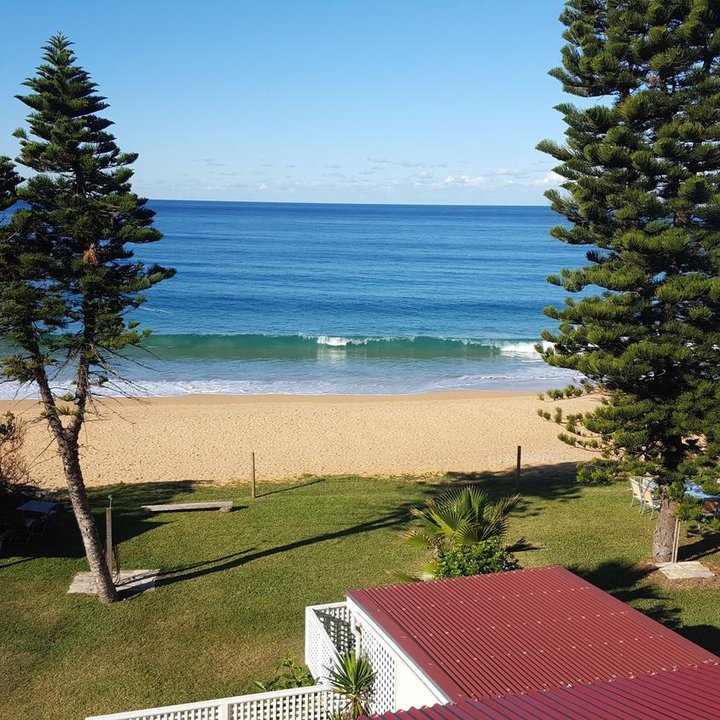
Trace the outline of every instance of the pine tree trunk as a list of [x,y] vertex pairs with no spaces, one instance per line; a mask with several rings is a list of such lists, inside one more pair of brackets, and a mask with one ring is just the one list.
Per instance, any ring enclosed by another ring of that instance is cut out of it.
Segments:
[[661,503],[659,515],[653,536],[653,554],[655,562],[671,562],[673,550],[676,523],[677,521],[675,512],[676,502],[671,500],[663,493],[661,499]]
[[77,443],[62,443],[60,450],[73,511],[80,531],[88,563],[95,580],[98,598],[105,603],[112,603],[119,599],[110,571],[107,565],[96,523],[91,511],[79,461],[79,448]]

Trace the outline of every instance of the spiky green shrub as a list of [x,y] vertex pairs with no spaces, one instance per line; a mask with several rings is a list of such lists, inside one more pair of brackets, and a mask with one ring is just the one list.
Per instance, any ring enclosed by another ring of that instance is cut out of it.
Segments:
[[335,667],[329,669],[328,680],[330,687],[345,698],[347,702],[342,712],[342,717],[348,720],[354,720],[370,713],[370,703],[372,703],[375,674],[369,660],[363,655],[356,655],[353,650],[349,650],[342,654],[338,654]]
[[407,543],[431,550],[435,558],[440,558],[451,548],[457,546],[467,546],[495,537],[502,538],[507,534],[509,514],[519,501],[519,495],[503,497],[494,502],[479,487],[469,486],[461,489],[454,488],[435,498],[428,499],[425,508],[412,508],[411,513],[417,522],[414,527],[404,534]]

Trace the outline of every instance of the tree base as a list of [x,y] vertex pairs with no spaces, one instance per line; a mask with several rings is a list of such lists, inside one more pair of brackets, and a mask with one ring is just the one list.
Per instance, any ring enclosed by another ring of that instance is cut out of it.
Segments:
[[656,563],[667,563],[672,562],[675,536],[675,531],[677,520],[675,512],[676,502],[663,497],[660,505],[659,515],[653,536],[653,556]]

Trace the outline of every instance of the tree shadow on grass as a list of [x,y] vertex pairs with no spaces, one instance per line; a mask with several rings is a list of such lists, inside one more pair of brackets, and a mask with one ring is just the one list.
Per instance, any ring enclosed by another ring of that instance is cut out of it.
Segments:
[[718,553],[720,550],[720,533],[709,531],[693,534],[695,541],[685,545],[681,545],[678,550],[678,560],[683,561],[700,560],[708,556]]
[[303,477],[303,481],[289,486],[281,487],[275,489],[259,492],[257,493],[256,497],[258,498],[271,496],[276,494],[285,493],[328,481],[328,477],[324,476],[312,476],[307,478]]
[[201,561],[184,565],[180,565],[163,569],[158,575],[157,585],[168,584],[175,580],[188,579],[206,574],[205,570],[214,570],[216,565],[223,564],[230,564],[235,561],[240,559],[248,553],[252,552],[256,548],[252,547],[245,550],[230,554],[214,559]]
[[176,568],[162,572],[156,586],[167,585],[219,572],[231,570],[254,561],[324,542],[382,529],[402,526],[409,521],[411,504],[407,503],[376,518],[334,531],[330,531],[277,546],[253,552],[254,548],[237,552],[223,557],[201,561],[185,568]]
[[26,563],[36,559],[33,557],[26,557],[18,560],[7,562],[2,562],[0,559],[0,570],[13,566]]
[[520,500],[513,514],[531,516],[539,514],[539,510],[533,510],[533,500],[551,500],[555,502],[566,502],[579,498],[582,491],[576,480],[577,468],[575,463],[556,463],[558,464],[530,466],[522,469],[519,484],[514,469],[509,469],[498,471],[472,472],[461,472],[451,471],[447,473],[447,484],[459,487],[474,485],[482,488],[492,499],[505,495],[520,494]]
[[714,626],[703,624],[691,626],[684,626],[676,630],[688,639],[715,654],[720,656],[720,628]]

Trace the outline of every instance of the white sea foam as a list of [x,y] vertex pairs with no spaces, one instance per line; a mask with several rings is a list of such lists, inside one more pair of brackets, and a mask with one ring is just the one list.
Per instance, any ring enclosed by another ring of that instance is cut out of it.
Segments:
[[[195,394],[259,395],[288,394],[322,395],[329,394],[347,395],[400,394],[412,394],[420,392],[463,390],[511,389],[544,390],[552,386],[566,384],[574,378],[571,372],[533,363],[524,368],[519,358],[518,364],[483,372],[471,373],[444,372],[433,365],[420,368],[419,372],[408,374],[406,368],[360,373],[353,370],[326,373],[323,378],[313,373],[299,372],[293,377],[255,375],[243,378],[139,379],[133,383],[104,388],[101,395],[115,397],[126,395],[152,397],[168,397]],[[12,383],[1,383],[0,388],[0,399],[37,399],[37,391],[31,386],[19,387]],[[59,393],[72,389],[69,384],[55,383],[55,391]]]
[[343,337],[326,336],[322,335],[322,336],[317,337],[316,341],[318,345],[323,345],[331,347],[345,347],[349,344],[353,344],[353,341]]
[[[501,353],[505,355],[522,356],[532,356],[540,360],[540,356],[535,347],[536,343],[532,342],[502,342],[499,347]],[[552,343],[542,342],[543,350],[552,347]]]
[[[520,341],[448,337],[387,336],[381,337],[361,337],[355,338],[351,337],[322,335],[317,336],[307,335],[301,335],[308,340],[314,340],[319,345],[333,347],[364,346],[373,343],[404,343],[429,342],[446,343],[450,345],[458,344],[468,347],[482,347],[498,349],[502,354],[536,356],[538,355],[533,341]],[[551,343],[542,342],[543,348],[551,347]]]
[[173,313],[169,310],[165,309],[148,307],[142,304],[138,309],[139,310],[145,312],[157,314],[171,315]]
[[333,347],[364,346],[373,343],[377,343],[399,341],[413,342],[416,338],[412,337],[361,337],[351,338],[340,336],[334,336],[320,335],[316,337],[303,335],[305,339],[314,339],[318,345]]

